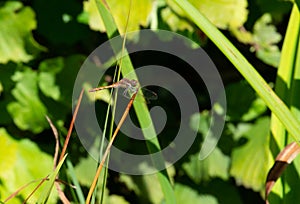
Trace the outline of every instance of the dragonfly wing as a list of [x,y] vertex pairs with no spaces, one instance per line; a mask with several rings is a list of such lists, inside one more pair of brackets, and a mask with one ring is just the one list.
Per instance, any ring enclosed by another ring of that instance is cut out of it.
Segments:
[[141,89],[145,98],[151,100],[157,100],[158,98],[157,94],[154,92],[148,89],[144,88]]

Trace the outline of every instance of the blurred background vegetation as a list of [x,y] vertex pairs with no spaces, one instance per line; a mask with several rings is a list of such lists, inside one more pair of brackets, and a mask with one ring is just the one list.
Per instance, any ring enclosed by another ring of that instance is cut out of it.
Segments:
[[[2,201],[19,188],[29,182],[47,176],[52,170],[55,140],[45,115],[49,116],[58,129],[61,138],[65,138],[72,115],[72,98],[73,84],[80,67],[88,55],[102,43],[108,40],[104,27],[94,1],[68,0],[38,0],[10,1],[1,0],[0,5],[0,168],[0,200]],[[168,171],[173,182],[175,196],[178,203],[234,204],[245,203],[263,203],[263,194],[266,177],[272,164],[269,158],[269,133],[270,113],[264,103],[224,56],[205,35],[188,18],[172,0],[133,0],[128,28],[128,32],[144,28],[171,30],[196,41],[206,51],[217,67],[225,84],[228,104],[225,129],[216,149],[206,160],[199,161],[198,156],[201,145],[203,133],[207,132],[206,119],[210,114],[209,99],[203,93],[203,88],[195,78],[189,76],[189,82],[195,91],[202,109],[200,113],[191,114],[190,127],[195,128],[197,119],[201,114],[200,127],[197,139],[187,154]],[[289,1],[273,0],[188,0],[197,8],[223,32],[257,69],[262,76],[272,85],[275,79],[280,57],[280,52],[292,5]],[[155,175],[141,176],[129,176],[109,171],[106,194],[106,203],[163,203],[164,199],[160,186]],[[90,187],[97,163],[86,153],[74,131],[68,150],[70,159],[75,169],[76,176],[85,194]],[[176,115],[176,103],[172,106],[169,97],[159,101],[161,106],[166,106],[168,114],[168,123],[159,139],[162,145],[169,143],[177,127],[180,116]],[[129,9],[129,1],[106,0],[121,34],[125,31],[126,19]],[[139,60],[138,55],[133,61],[135,66],[158,63],[167,64],[178,72],[190,73],[175,65],[176,61],[161,59],[156,55],[149,54],[147,62]],[[31,186],[21,191],[10,203],[20,203],[33,191]],[[68,198],[75,203],[79,202],[71,187],[65,186],[65,192]],[[125,140],[122,145],[125,149],[139,149],[140,147]],[[71,182],[66,168],[61,171],[61,179]],[[60,202],[54,192],[49,201],[51,203]],[[97,101],[98,106],[106,107],[105,101]],[[40,195],[36,192],[33,199]]]

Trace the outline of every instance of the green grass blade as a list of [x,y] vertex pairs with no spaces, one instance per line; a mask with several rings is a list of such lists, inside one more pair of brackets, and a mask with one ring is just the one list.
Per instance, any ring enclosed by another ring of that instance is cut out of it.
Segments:
[[[143,129],[143,133],[146,140],[146,142],[149,153],[153,153],[161,150],[159,143],[156,137],[154,137],[156,134],[149,112],[146,104],[142,103],[134,103],[134,108],[141,127]],[[97,6],[106,28],[107,34],[110,38],[118,33],[116,24],[110,14],[106,7],[104,6],[100,0],[96,0]],[[168,175],[166,170],[161,170],[163,171],[157,173],[158,178],[163,191],[165,197],[166,203],[176,203],[174,194]],[[123,56],[126,56],[122,60],[122,67],[121,71],[123,76],[124,76],[130,73],[134,73],[134,69],[129,57],[127,55],[126,50],[124,50]],[[162,156],[153,161],[155,166],[160,166],[164,164],[164,160]],[[130,75],[134,78],[138,77],[135,75]],[[150,123],[150,128],[149,126]]]
[[76,194],[80,204],[84,204],[85,202],[84,194],[83,193],[80,185],[78,180],[77,179],[73,165],[71,162],[72,161],[67,160],[66,162],[68,169],[68,174],[70,175],[72,182],[75,186],[76,187],[75,190]]
[[49,177],[49,181],[47,181],[45,186],[38,201],[37,202],[38,204],[42,204],[46,203],[49,197],[51,192],[56,178],[63,163],[67,156],[67,153],[59,163],[53,172]]
[[[293,96],[295,100],[295,94],[292,94],[290,90],[292,86],[292,82],[294,77],[294,73],[296,71],[295,64],[295,60],[297,48],[297,43],[299,36],[299,32],[300,27],[299,22],[299,11],[296,5],[294,5],[291,15],[284,42],[282,49],[280,64],[278,69],[275,90],[281,99],[289,106],[291,105],[293,99],[291,97]],[[286,133],[285,128],[278,118],[272,113],[271,127],[272,133],[277,143],[281,149],[286,145],[286,136],[285,138]],[[294,83],[293,88],[295,92],[296,88]],[[296,72],[295,75],[299,75]],[[299,76],[295,76],[297,79]]]
[[244,77],[261,98],[264,100],[267,105],[275,115],[279,118],[282,123],[297,142],[300,140],[300,129],[299,122],[294,116],[288,108],[282,101],[274,92],[256,70],[229,40],[207,19],[193,6],[189,2],[185,0],[174,0],[186,13],[195,24],[206,34],[223,53],[231,62]]
[[[280,64],[278,70],[275,89],[276,92],[281,98],[290,108],[292,113],[298,118],[300,118],[300,103],[299,99],[300,83],[299,84],[300,76],[300,23],[299,25],[300,19],[299,10],[295,3],[294,4],[290,18],[283,45]],[[277,185],[278,189],[274,189],[275,196],[270,195],[270,201],[272,198],[274,203],[279,203],[283,202],[288,203],[299,202],[297,194],[297,190],[300,186],[297,182],[293,184],[293,190],[289,191],[289,196],[286,196],[286,189],[290,189],[290,183],[287,181],[291,181],[295,178],[295,174],[299,176],[300,168],[300,158],[296,158],[293,162],[294,168],[290,168],[286,170],[287,172],[281,176],[281,186]],[[276,144],[281,151],[287,144],[291,142],[291,137],[289,137],[283,125],[279,119],[272,113],[272,121],[271,125],[272,135],[276,142]],[[274,151],[275,155],[273,156],[276,157],[278,153],[277,151]],[[281,198],[281,200],[275,199],[279,197]]]

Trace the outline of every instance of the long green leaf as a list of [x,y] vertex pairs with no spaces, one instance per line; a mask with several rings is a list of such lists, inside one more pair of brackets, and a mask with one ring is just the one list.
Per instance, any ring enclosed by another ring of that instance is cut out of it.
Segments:
[[265,102],[271,110],[279,119],[296,141],[300,141],[300,129],[299,122],[294,116],[288,108],[278,96],[274,92],[269,86],[266,82],[259,74],[255,69],[230,41],[208,20],[192,5],[186,0],[174,0],[187,14],[194,23],[208,36],[239,71],[258,94]]
[[[296,4],[294,4],[283,44],[282,53],[276,81],[275,91],[290,108],[292,113],[299,119],[300,117],[300,104],[299,100],[300,82],[299,84],[300,76],[300,26],[299,22],[300,20],[299,9]],[[293,181],[295,175],[299,176],[300,172],[300,158],[296,158],[293,162],[294,168],[288,168],[286,173],[281,177],[282,182],[278,185],[274,187],[273,194],[270,195],[270,200],[273,203],[279,203],[283,202],[288,203],[296,203],[300,201],[298,195],[298,190],[300,186],[297,182],[293,183],[293,189],[288,191],[289,196],[285,196],[287,195],[286,189],[291,188],[291,183],[288,181]],[[282,122],[273,113],[271,127],[273,137],[279,150],[286,149],[287,149],[286,145],[291,142],[292,138],[288,135]],[[273,153],[277,154],[278,150],[272,149]],[[296,154],[294,151],[292,154]]]
[[49,177],[49,181],[47,181],[47,183],[43,190],[43,191],[38,201],[37,202],[38,204],[42,204],[46,203],[52,190],[55,180],[63,163],[64,163],[64,161],[67,156],[66,154],[61,161],[59,163],[53,172]]
[[[299,15],[299,11],[296,5],[294,5],[290,19],[283,45],[280,63],[278,70],[277,75],[275,90],[279,96],[288,106],[291,105],[291,94],[290,90],[292,86],[293,75],[295,71],[294,65],[296,56],[295,56],[297,48],[297,42],[299,35],[299,27],[300,29],[299,20],[300,20]],[[283,148],[286,144],[285,132],[285,128],[275,115],[273,113],[272,118],[271,128],[273,136],[280,148]],[[295,89],[295,84],[293,86]]]
[[[134,103],[134,108],[141,127],[143,130],[144,138],[145,136],[147,146],[149,153],[154,153],[161,150],[159,143],[156,137],[154,137],[156,134],[149,112],[146,104],[142,103]],[[108,10],[102,3],[100,0],[96,0],[97,6],[106,28],[108,37],[110,38],[118,33],[115,23]],[[159,172],[158,171],[157,175],[164,194],[165,195],[166,203],[176,203],[174,194],[168,175],[166,170],[163,170]],[[134,73],[134,69],[129,57],[126,54],[126,50],[124,50],[123,56],[126,56],[122,60],[122,66],[121,71],[123,76],[124,76],[130,73]],[[164,160],[162,156],[153,160],[155,166],[160,166],[164,164]],[[130,76],[137,79],[138,78],[134,74]]]

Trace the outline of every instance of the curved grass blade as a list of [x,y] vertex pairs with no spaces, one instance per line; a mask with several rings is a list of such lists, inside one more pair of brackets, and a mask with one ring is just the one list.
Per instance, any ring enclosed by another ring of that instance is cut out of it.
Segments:
[[271,110],[278,118],[293,137],[297,143],[300,139],[300,129],[299,122],[279,97],[275,93],[269,86],[259,73],[256,70],[238,50],[219,30],[192,5],[188,1],[182,0],[174,0],[180,8],[184,10],[194,23],[205,33],[240,72],[252,87],[264,101]]

